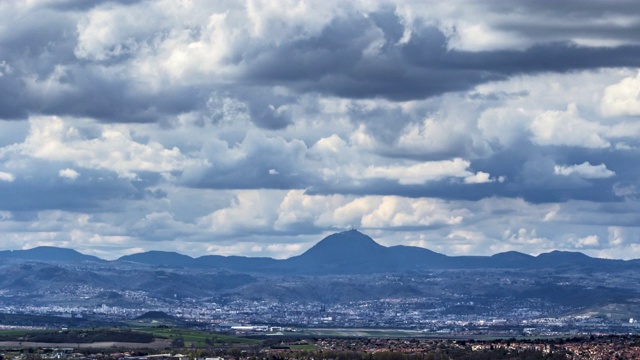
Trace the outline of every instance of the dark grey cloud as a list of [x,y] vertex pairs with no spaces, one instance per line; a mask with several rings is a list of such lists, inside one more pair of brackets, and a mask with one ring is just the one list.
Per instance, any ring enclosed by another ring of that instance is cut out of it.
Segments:
[[397,108],[386,109],[384,108],[375,108],[371,109],[364,106],[359,106],[355,105],[349,108],[349,116],[352,122],[356,124],[367,124],[367,132],[383,143],[392,144],[398,137],[404,129],[407,124],[414,120],[410,114],[403,113],[401,109]]
[[112,5],[131,5],[143,2],[147,0],[107,0],[95,1],[73,0],[60,0],[44,5],[48,8],[63,11],[86,11],[99,6]]
[[555,43],[535,45],[524,51],[488,51],[476,53],[452,51],[445,56],[447,66],[464,70],[482,69],[500,76],[505,76],[517,74],[533,74],[541,72],[565,72],[575,70],[594,69],[606,67],[631,67],[640,65],[640,46],[622,46],[610,48],[598,48],[581,46],[568,42],[557,42]]
[[232,94],[236,96],[248,106],[252,122],[257,126],[261,128],[273,130],[284,128],[292,123],[291,115],[287,111],[280,108],[291,103],[295,103],[296,99],[291,96],[285,96],[274,94],[272,90],[268,88],[255,87],[251,87],[246,89],[232,89]]
[[7,74],[0,77],[0,118],[5,119],[25,118],[27,116],[29,107],[27,98],[25,95],[25,88],[21,79],[11,74]]
[[45,162],[40,162],[37,173],[27,174],[18,175],[13,182],[0,182],[0,210],[16,212],[35,212],[45,210],[58,210],[74,212],[85,212],[90,213],[116,211],[123,205],[124,200],[143,200],[147,195],[142,184],[118,177],[114,173],[85,169],[77,169],[81,175],[75,180],[60,177],[58,171],[62,168],[57,168]]
[[[155,91],[140,85],[140,81],[129,77],[125,70],[127,66],[121,64],[131,59],[131,53],[103,61],[78,60],[74,52],[77,45],[77,17],[72,13],[60,12],[61,8],[88,11],[82,4],[98,4],[93,2],[68,1],[55,3],[20,14],[21,21],[11,23],[12,30],[0,37],[0,62],[5,61],[11,72],[4,72],[0,79],[0,117],[4,119],[24,119],[30,114],[64,115],[95,118],[107,122],[151,122],[162,121],[165,117],[202,108],[208,97],[207,89],[179,86],[165,86]],[[130,1],[121,1],[127,4],[134,3]]]
[[75,25],[67,15],[56,16],[56,12],[40,9],[31,12],[16,14],[7,13],[5,16],[21,17],[21,21],[14,21],[8,22],[11,29],[0,34],[0,63],[4,64],[2,74],[0,78],[0,118],[9,119],[24,118],[29,113],[35,110],[34,105],[35,101],[28,92],[27,81],[32,80],[43,79],[54,70],[56,64],[68,62],[74,59],[72,51],[75,41],[72,37],[75,32]]
[[640,30],[640,23],[634,20],[635,15],[640,11],[640,6],[636,1],[628,0],[610,2],[595,0],[580,1],[576,0],[564,1],[560,3],[550,0],[541,1],[525,1],[513,2],[491,1],[483,2],[479,7],[491,14],[498,14],[504,17],[490,24],[493,28],[513,34],[517,34],[536,43],[563,41],[572,38],[591,42],[595,44],[599,41],[603,43],[610,42],[615,46],[616,42],[639,43],[636,35]]
[[151,93],[139,88],[138,84],[130,82],[130,79],[113,77],[108,74],[103,74],[90,68],[81,68],[69,74],[69,85],[75,89],[69,94],[60,98],[51,93],[51,98],[46,97],[37,102],[34,110],[39,113],[95,118],[107,122],[155,122],[163,120],[168,116],[190,111],[194,109],[201,108],[206,101],[207,95],[198,90],[180,87],[166,87],[157,92]]
[[[251,93],[247,102],[254,121],[260,128],[275,129],[285,127],[293,121],[285,113],[272,111],[285,100],[269,94],[274,86],[281,86],[302,93],[314,92],[349,98],[384,98],[396,101],[423,99],[451,92],[464,91],[487,82],[506,79],[515,75],[616,67],[640,66],[640,46],[585,47],[560,39],[538,43],[524,50],[466,51],[449,48],[449,40],[441,30],[430,25],[416,25],[408,42],[399,42],[406,27],[390,5],[365,17],[355,11],[335,18],[317,35],[286,40],[278,46],[249,44],[230,58],[230,63],[242,64],[239,81],[235,86],[239,93]],[[154,122],[185,112],[204,110],[210,93],[225,88],[214,78],[194,84],[169,83],[152,91],[127,73],[128,64],[135,61],[136,50],[124,51],[105,60],[78,59],[74,53],[77,43],[77,18],[66,12],[56,16],[60,7],[86,11],[79,2],[69,0],[32,12],[16,26],[11,35],[0,40],[3,57],[14,69],[13,73],[0,79],[0,115],[4,118],[21,118],[34,113],[92,117],[108,122]],[[64,69],[57,81],[69,87],[68,92],[36,93],[25,85],[28,78],[44,81],[53,75],[57,67]],[[153,46],[157,33],[145,31],[135,40],[138,45]],[[569,37],[569,33],[554,31]]]
[[276,49],[261,49],[256,53],[247,52],[243,61],[249,64],[245,79],[268,85],[284,84],[301,92],[315,91],[350,98],[374,98],[379,97],[395,100],[409,100],[422,99],[450,92],[468,90],[479,84],[504,79],[514,75],[547,72],[561,72],[608,67],[640,66],[640,46],[596,47],[580,46],[567,41],[536,44],[524,50],[464,51],[448,48],[448,39],[440,29],[425,25],[411,35],[411,39],[406,43],[385,44],[375,56],[368,57],[364,55],[372,40],[370,35],[375,28],[385,32],[385,40],[396,39],[398,34],[399,19],[391,12],[377,16],[377,22],[370,19],[354,17],[333,20],[317,37],[290,42]]
[[184,185],[199,188],[230,189],[299,189],[304,188],[314,179],[314,175],[304,166],[307,147],[300,141],[287,143],[281,139],[270,139],[260,136],[246,137],[239,147],[243,154],[233,161],[225,160],[226,154],[211,154],[217,158],[212,166],[198,169],[188,169],[183,175],[180,182]]

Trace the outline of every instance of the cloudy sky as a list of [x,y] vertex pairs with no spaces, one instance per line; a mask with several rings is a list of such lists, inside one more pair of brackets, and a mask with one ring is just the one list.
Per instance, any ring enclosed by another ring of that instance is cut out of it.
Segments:
[[415,245],[452,255],[483,255],[512,250],[533,254],[559,249],[612,258],[640,258],[640,1],[501,1],[255,0],[239,1],[155,0],[151,1],[19,0],[0,3],[0,249],[21,249],[44,245],[67,247],[108,259],[146,250],[176,251],[193,256],[208,254],[284,257],[299,254],[327,235],[355,227],[385,245]]

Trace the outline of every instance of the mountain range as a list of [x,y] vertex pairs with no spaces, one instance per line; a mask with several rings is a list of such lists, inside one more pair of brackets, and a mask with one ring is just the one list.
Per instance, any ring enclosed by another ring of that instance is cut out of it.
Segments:
[[[533,256],[513,251],[496,254],[492,256],[447,256],[424,248],[408,246],[395,246],[387,247],[379,244],[368,236],[356,230],[351,230],[328,236],[300,255],[281,260],[263,257],[254,257],[207,255],[196,258],[174,252],[152,251],[124,256],[109,263],[124,264],[142,264],[154,266],[202,269],[216,269],[247,273],[321,275],[346,274],[399,273],[414,271],[442,269],[474,269],[478,268],[515,269],[531,269],[581,267],[602,270],[623,270],[640,268],[640,260],[631,260],[627,261],[593,258],[578,252],[554,251]],[[97,257],[82,254],[74,250],[51,247],[39,247],[28,250],[12,250],[0,251],[0,259],[9,260],[77,263],[82,262],[108,262]]]

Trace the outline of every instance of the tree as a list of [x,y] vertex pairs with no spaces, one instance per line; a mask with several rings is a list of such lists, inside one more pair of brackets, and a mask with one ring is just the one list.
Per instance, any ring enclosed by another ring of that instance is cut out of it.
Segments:
[[185,345],[184,340],[182,337],[178,337],[178,338],[173,339],[171,343],[171,346],[175,348],[183,348]]

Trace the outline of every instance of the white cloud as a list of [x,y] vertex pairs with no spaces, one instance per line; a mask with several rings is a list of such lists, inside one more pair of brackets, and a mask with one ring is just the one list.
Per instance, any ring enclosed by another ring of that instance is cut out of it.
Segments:
[[462,223],[466,217],[470,217],[469,212],[463,209],[451,209],[447,203],[436,199],[414,199],[395,196],[382,196],[348,197],[340,195],[307,195],[301,190],[282,191],[278,190],[264,191],[244,190],[235,192],[235,199],[227,206],[199,219],[198,224],[200,228],[214,233],[231,235],[258,230],[266,232],[277,231],[304,231],[336,228],[340,229],[351,228],[373,229],[381,228],[420,227],[439,225],[453,226]]
[[608,228],[608,241],[611,246],[619,247],[625,243],[625,236],[623,228],[613,226]]
[[57,246],[75,249],[86,254],[95,254],[107,259],[113,259],[119,256],[123,250],[136,245],[139,240],[126,235],[121,227],[105,220],[81,213],[55,210],[37,212],[26,228],[21,221],[15,220],[11,217],[3,218],[0,224],[5,248],[16,249],[24,249],[39,246]]
[[77,179],[80,175],[80,173],[79,173],[73,169],[67,168],[65,169],[61,169],[59,172],[59,176],[65,178],[72,180],[73,180]]
[[607,258],[620,259],[636,259],[640,258],[640,245],[637,241],[640,237],[640,229],[637,227],[630,227],[610,226],[606,231],[607,240],[605,244],[601,243],[601,247],[595,253],[596,256]]
[[319,152],[326,154],[326,153],[339,154],[343,153],[347,147],[346,142],[336,134],[332,134],[331,136],[322,138],[317,141],[314,145],[312,150]]
[[203,75],[220,75],[234,68],[225,66],[229,56],[233,56],[233,52],[247,42],[248,26],[243,4],[239,2],[201,2],[155,1],[120,6],[109,4],[96,7],[82,17],[77,26],[78,42],[74,53],[78,58],[93,61],[101,61],[122,57],[130,57],[135,59],[127,69],[132,75],[138,77],[138,83],[156,91],[167,82],[200,83],[204,81]]
[[283,191],[269,191],[248,190],[244,191],[237,191],[235,199],[225,208],[217,210],[210,214],[197,220],[198,227],[199,226],[219,234],[234,234],[246,232],[250,232],[269,231],[272,227],[277,218],[277,212],[275,211],[282,200],[283,195]]
[[556,175],[567,176],[576,175],[582,178],[589,179],[600,179],[612,177],[616,175],[613,171],[607,169],[606,165],[602,164],[596,165],[592,165],[588,162],[585,162],[577,165],[565,166],[556,165],[554,168],[554,172]]
[[248,0],[246,6],[247,15],[252,27],[251,35],[257,38],[270,40],[274,38],[281,39],[290,37],[296,39],[317,35],[331,21],[342,11],[345,4],[340,1],[332,0],[320,2],[310,1],[285,0],[276,3],[268,0]]
[[469,134],[461,119],[458,118],[454,120],[429,118],[418,124],[410,124],[406,127],[394,145],[397,152],[399,150],[404,152],[420,154],[432,154],[445,153],[455,151]]
[[446,238],[452,240],[460,239],[467,240],[475,241],[476,242],[486,240],[486,236],[483,234],[466,230],[454,230],[447,235]]
[[635,243],[631,243],[624,246],[608,248],[602,249],[595,251],[593,255],[600,258],[617,259],[622,259],[627,260],[636,259],[640,258],[640,244]]
[[612,117],[615,116],[640,116],[640,70],[635,77],[628,77],[615,84],[606,87],[601,102],[600,107],[603,115]]
[[[78,35],[78,42],[74,52],[79,59],[103,61],[121,56],[135,54],[145,46],[143,37],[152,35],[154,31],[164,23],[168,24],[169,19],[165,19],[163,13],[155,10],[155,6],[146,7],[142,9],[140,5],[133,5],[129,7],[109,6],[97,6],[80,20],[77,27]],[[147,12],[146,16],[139,16],[142,10]]]
[[31,125],[29,133],[23,144],[16,145],[23,154],[37,158],[53,161],[72,162],[81,167],[97,169],[104,169],[113,171],[124,177],[135,178],[135,173],[141,171],[158,172],[162,173],[181,170],[198,162],[183,155],[177,147],[170,149],[164,148],[162,144],[154,141],[139,142],[132,136],[130,127],[123,125],[100,125],[90,122],[81,125],[87,126],[92,132],[99,132],[97,137],[88,137],[82,134],[83,130],[58,117],[31,117],[30,121]]
[[6,172],[1,172],[0,170],[0,181],[8,182],[12,182],[15,180],[15,176],[13,174]]
[[599,247],[600,245],[600,240],[598,236],[596,235],[588,235],[588,236],[581,238],[573,239],[569,239],[569,240],[575,247],[579,249],[584,248],[590,248]]
[[292,190],[287,192],[279,206],[277,219],[274,224],[274,228],[278,230],[284,230],[302,227],[311,228],[317,226],[323,227],[342,226],[334,221],[334,210],[349,201],[345,196],[339,195],[332,195],[326,196],[305,194],[304,190]]
[[503,31],[497,28],[490,27],[487,23],[470,21],[470,18],[465,20],[459,20],[455,21],[455,29],[450,46],[450,48],[462,49],[472,51],[480,51],[506,49],[523,49],[528,43],[518,34]]
[[371,198],[377,204],[366,214],[361,218],[360,225],[365,228],[381,228],[411,226],[429,226],[438,224],[455,225],[460,224],[464,219],[464,215],[470,215],[463,211],[454,211],[448,210],[446,205],[437,200],[431,199],[411,199],[399,197],[386,196],[381,198]]
[[[464,178],[464,183],[469,184],[474,184],[487,183],[495,181],[496,180],[491,179],[490,174],[485,172],[480,171],[473,175],[468,176]],[[504,181],[499,181],[502,182]]]
[[[467,183],[484,182],[485,175],[480,173],[474,174],[468,171],[470,165],[470,161],[459,158],[450,160],[424,162],[408,166],[370,166],[365,169],[362,176],[369,179],[378,178],[393,180],[397,180],[399,184],[406,185],[414,185],[423,184],[432,181],[436,181],[448,178],[461,178],[468,179]],[[358,177],[358,174],[353,175]]]
[[496,141],[506,147],[511,146],[524,135],[531,121],[530,119],[531,115],[523,108],[499,107],[501,108],[491,108],[482,112],[478,120],[478,127],[482,132],[484,137],[492,141]]
[[545,214],[542,220],[544,222],[554,221],[554,220],[558,219],[558,212],[560,211],[560,207],[559,205],[555,205],[550,211]]
[[592,148],[607,148],[611,144],[602,136],[608,129],[596,122],[587,121],[580,117],[577,107],[575,103],[570,103],[566,111],[556,111],[554,110],[546,111],[536,117],[530,126],[530,130],[533,135],[533,141],[540,145],[570,146]]
[[538,236],[536,229],[527,230],[526,228],[520,228],[517,232],[513,233],[511,229],[508,229],[504,232],[503,239],[508,242],[512,244],[519,245],[534,246],[539,247],[550,242],[546,238]]

